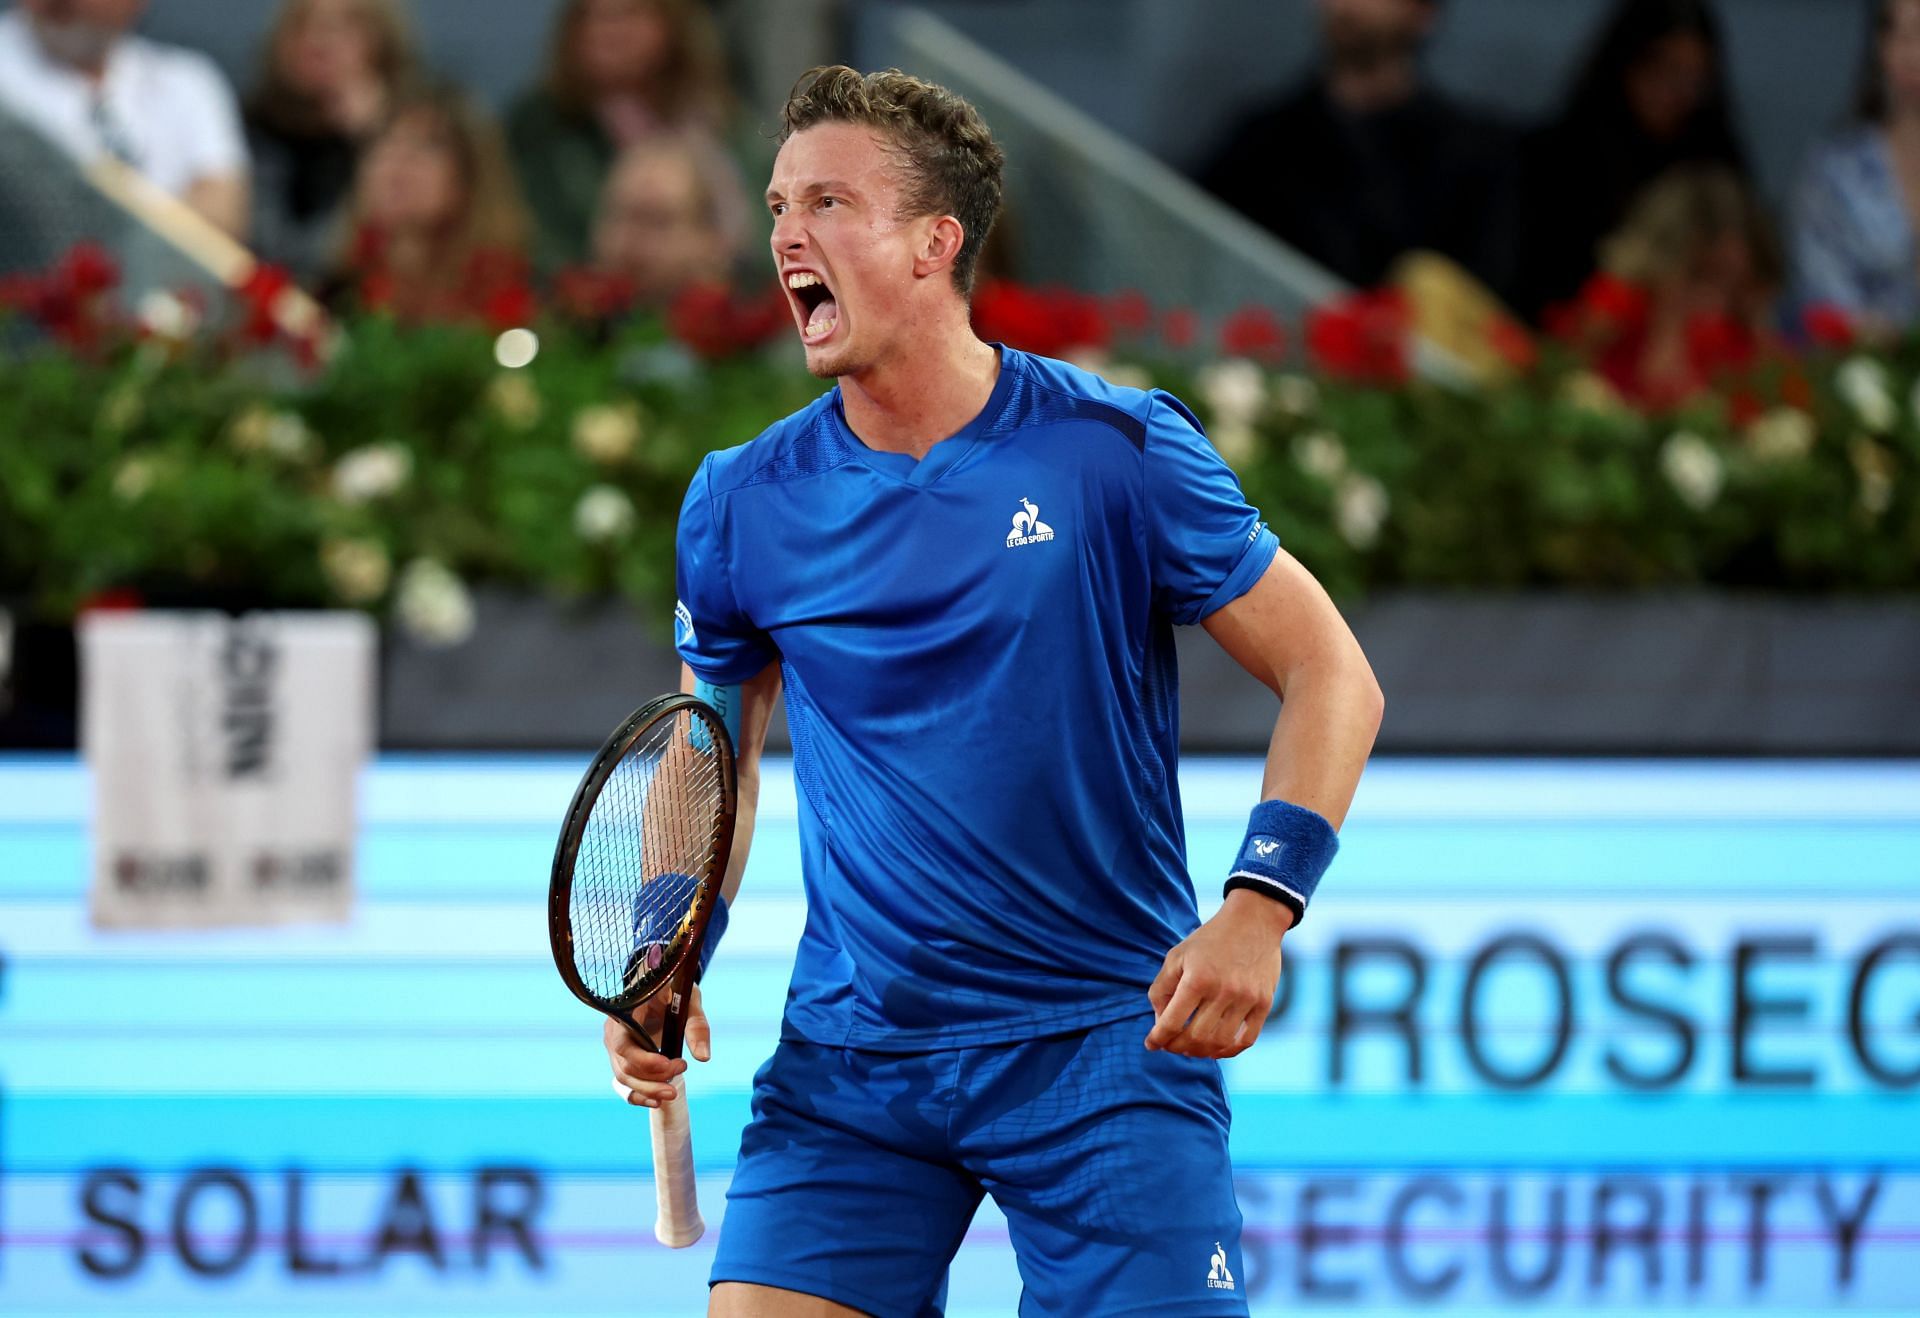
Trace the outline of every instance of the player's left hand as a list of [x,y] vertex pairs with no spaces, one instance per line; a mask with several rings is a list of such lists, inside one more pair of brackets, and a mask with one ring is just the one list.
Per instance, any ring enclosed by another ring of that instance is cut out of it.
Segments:
[[1158,1016],[1144,1043],[1149,1050],[1164,1050],[1195,1057],[1222,1058],[1238,1055],[1256,1041],[1272,1006],[1282,964],[1281,938],[1294,921],[1289,908],[1256,893],[1238,889],[1229,893],[1217,914],[1170,951],[1147,994]]

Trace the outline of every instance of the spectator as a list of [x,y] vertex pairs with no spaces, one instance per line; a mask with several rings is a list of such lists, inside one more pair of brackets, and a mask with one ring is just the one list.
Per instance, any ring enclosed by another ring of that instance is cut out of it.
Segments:
[[497,127],[454,89],[423,88],[398,94],[391,116],[363,153],[350,204],[350,238],[332,293],[411,321],[453,319],[491,313],[500,301],[524,291],[527,222]]
[[508,134],[518,172],[534,207],[537,262],[548,270],[586,259],[595,209],[606,177],[619,150],[660,132],[703,133],[718,144],[729,102],[718,40],[709,16],[694,0],[567,0],[556,25],[544,83],[521,97],[508,113]]
[[247,161],[234,94],[212,62],[198,52],[157,44],[129,33],[145,8],[145,0],[21,0],[0,18],[0,102],[83,165],[105,157],[117,158],[227,232],[244,237],[247,218]]
[[336,246],[360,151],[382,124],[396,90],[414,77],[415,67],[410,32],[396,0],[285,0],[270,31],[260,83],[246,107],[247,134],[254,165],[253,244],[262,258],[285,268],[309,286],[324,274],[331,250]]
[[1442,252],[1503,293],[1513,282],[1515,178],[1512,134],[1428,85],[1421,66],[1421,49],[1437,18],[1439,0],[1319,0],[1325,64],[1298,90],[1240,120],[1197,175],[1200,184],[1342,278],[1363,287],[1381,283],[1398,257],[1417,248]]
[[1599,241],[1621,224],[1639,192],[1674,167],[1688,163],[1722,164],[1746,178],[1745,158],[1733,128],[1724,71],[1720,27],[1708,0],[1620,0],[1601,32],[1562,112],[1528,144],[1524,179],[1523,270],[1518,309],[1536,320],[1547,307],[1572,297],[1597,266]]
[[1610,326],[1609,340],[1598,345],[1602,370],[1622,393],[1649,407],[1671,407],[1711,388],[1718,371],[1749,363],[1770,333],[1782,272],[1781,252],[1765,212],[1742,177],[1726,165],[1680,166],[1646,189],[1630,210],[1625,224],[1601,244],[1605,274],[1639,292],[1632,313]]
[[1793,202],[1792,233],[1797,296],[1804,306],[1825,305],[1841,311],[1868,333],[1883,334],[1912,326],[1920,317],[1920,245],[1915,242],[1920,215],[1920,0],[1881,0],[1861,80],[1852,124],[1816,147],[1805,168]]
[[731,163],[715,157],[702,141],[660,134],[626,148],[614,163],[601,197],[593,229],[594,265],[604,274],[615,276],[631,289],[636,305],[661,307],[691,284],[730,282],[742,257],[743,235],[726,218],[746,210]]

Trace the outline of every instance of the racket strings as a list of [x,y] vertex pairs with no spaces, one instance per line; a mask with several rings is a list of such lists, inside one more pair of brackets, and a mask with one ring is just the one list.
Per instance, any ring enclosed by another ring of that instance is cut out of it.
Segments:
[[686,955],[691,916],[714,861],[718,824],[724,808],[723,767],[711,733],[697,714],[684,709],[645,730],[620,758],[590,808],[576,856],[570,897],[574,963],[587,990],[604,999],[639,998],[654,992]]

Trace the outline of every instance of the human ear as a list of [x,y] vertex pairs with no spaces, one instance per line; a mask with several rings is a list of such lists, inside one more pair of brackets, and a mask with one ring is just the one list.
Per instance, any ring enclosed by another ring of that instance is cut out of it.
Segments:
[[957,259],[965,238],[965,229],[957,219],[949,214],[931,218],[919,245],[914,264],[914,272],[917,277],[927,277],[950,269]]

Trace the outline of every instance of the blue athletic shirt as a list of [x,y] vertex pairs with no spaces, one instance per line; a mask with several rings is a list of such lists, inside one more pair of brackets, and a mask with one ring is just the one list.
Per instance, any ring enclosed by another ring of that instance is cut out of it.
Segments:
[[848,429],[838,388],[744,445],[709,455],[690,485],[678,526],[676,638],[681,656],[707,682],[733,686],[781,662],[793,746],[807,915],[784,1014],[783,1037],[867,1049],[912,1051],[1044,1037],[1149,1010],[1144,994],[1168,951],[1198,925],[1177,788],[1177,680],[1172,625],[1195,623],[1247,591],[1272,562],[1278,547],[1190,412],[1171,395],[1116,386],[1071,365],[1002,347],[998,381],[982,413],[920,460],[870,449]]

